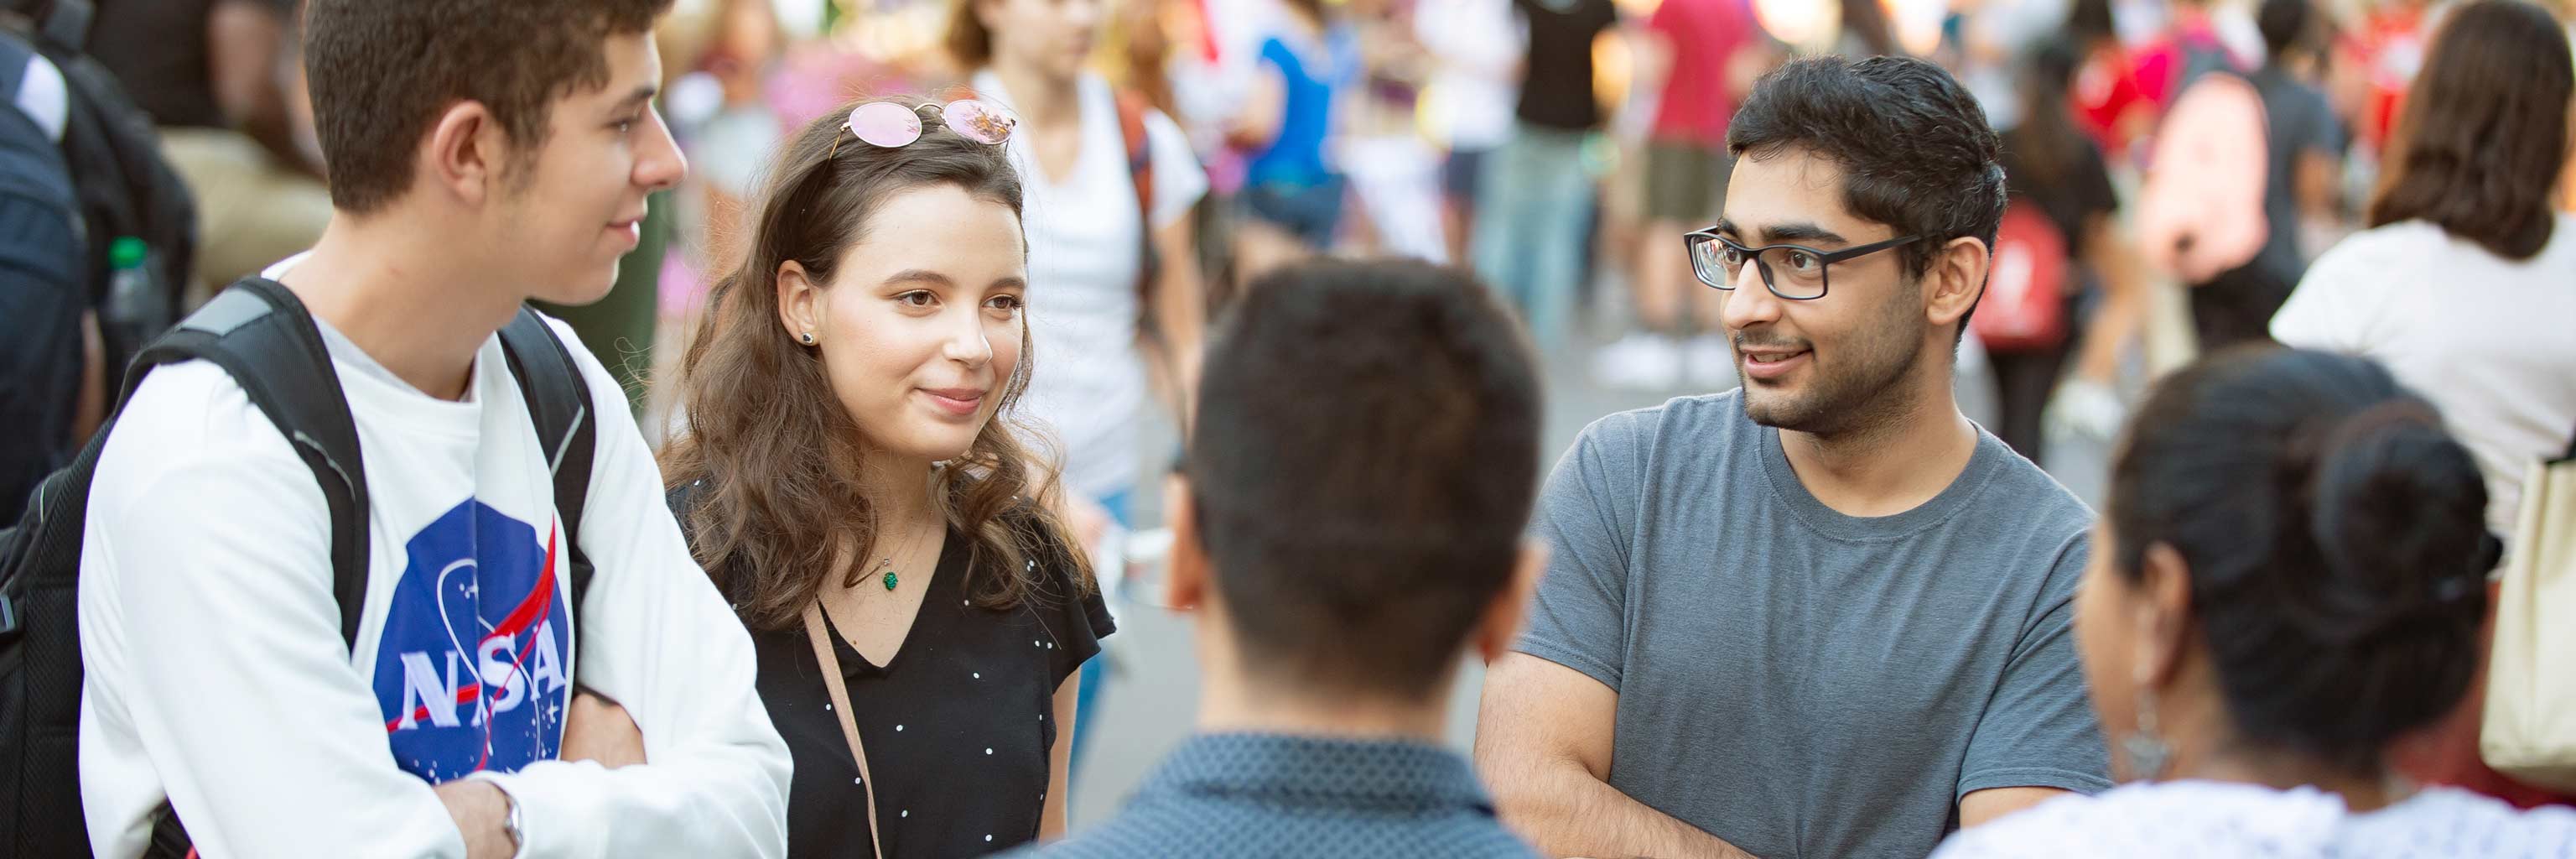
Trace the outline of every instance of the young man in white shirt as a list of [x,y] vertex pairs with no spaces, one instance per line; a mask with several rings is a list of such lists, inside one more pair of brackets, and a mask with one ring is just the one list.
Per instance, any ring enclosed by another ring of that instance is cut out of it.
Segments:
[[[590,2],[312,0],[305,15],[305,57],[336,214],[310,255],[274,270],[316,318],[358,432],[368,493],[369,568],[354,647],[345,641],[332,589],[331,512],[299,453],[223,370],[201,361],[162,367],[139,387],[108,440],[90,491],[78,614],[86,676],[80,718],[81,792],[92,845],[103,856],[136,856],[166,803],[205,855],[597,856],[602,855],[781,855],[788,755],[754,693],[750,641],[688,553],[663,501],[659,474],[627,409],[600,408],[579,546],[599,572],[575,606],[548,461],[496,334],[532,298],[579,305],[606,293],[653,192],[678,182],[686,166],[651,102],[662,74],[650,27],[671,0]],[[595,404],[624,402],[599,362],[573,349]]]

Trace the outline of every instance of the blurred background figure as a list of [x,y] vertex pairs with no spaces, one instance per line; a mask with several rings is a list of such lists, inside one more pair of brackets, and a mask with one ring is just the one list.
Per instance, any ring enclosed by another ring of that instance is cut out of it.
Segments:
[[1543,349],[1559,346],[1567,333],[1576,292],[1580,288],[1595,194],[1585,143],[1603,125],[1604,115],[1595,95],[1594,40],[1619,23],[1620,13],[1610,0],[1513,0],[1528,34],[1516,129],[1487,167],[1472,251],[1476,270],[1513,303]]
[[297,0],[97,0],[88,51],[122,81],[128,94],[159,126],[165,154],[198,198],[200,249],[194,265],[195,298],[311,246],[329,220],[331,210],[317,138],[305,109],[295,23]]
[[1328,160],[1328,143],[1338,129],[1338,112],[1360,78],[1356,36],[1321,0],[1285,0],[1256,51],[1261,63],[1228,135],[1232,145],[1252,152],[1240,198],[1234,265],[1236,281],[1247,283],[1269,270],[1331,248],[1340,230],[1347,180]]
[[[2566,450],[2576,423],[2576,277],[2576,216],[2556,211],[2551,199],[2569,152],[2569,107],[2576,85],[2568,39],[2542,8],[2517,0],[2480,0],[2454,8],[2440,26],[2390,142],[2379,190],[2368,206],[2369,227],[2321,256],[2270,328],[2285,343],[2375,357],[2437,405],[2486,478],[2485,524],[2499,533],[2514,533],[2527,464]],[[2550,797],[2487,770],[2477,755],[2480,692],[2475,692],[2400,761],[2411,774],[2428,781],[2463,785],[2529,804]]]
[[[2023,59],[2017,124],[2003,135],[2009,209],[1998,237],[1997,261],[1987,287],[1989,296],[1971,322],[1983,337],[1999,392],[1998,436],[2022,455],[2046,467],[2040,421],[2053,393],[2058,392],[2069,356],[2082,349],[2074,377],[2066,381],[2069,396],[2086,400],[2095,422],[2117,425],[2117,404],[2111,391],[2123,351],[2134,341],[2141,318],[2142,286],[2136,282],[2135,259],[2114,220],[2121,205],[2107,162],[2094,139],[2078,129],[2071,89],[2081,59],[2075,42],[2056,40],[2041,43]],[[2028,304],[1997,305],[2014,288],[2036,290]],[[1997,336],[2005,327],[2028,326],[2014,337]]]
[[[1190,211],[1208,189],[1205,175],[1181,130],[1140,92],[1118,90],[1088,66],[1106,11],[1098,0],[962,0],[955,5],[946,47],[979,97],[1001,105],[1020,118],[1007,146],[1024,188],[1030,290],[1027,298],[1033,347],[1047,358],[1047,371],[1033,377],[1020,413],[1043,432],[1042,447],[1061,460],[1042,464],[1062,469],[1067,522],[1101,569],[1118,569],[1118,544],[1133,523],[1133,497],[1140,487],[1143,454],[1137,439],[1150,401],[1178,414],[1183,391],[1196,374],[1203,316]],[[1107,663],[1095,658],[1084,667],[1079,688],[1082,710],[1094,713]],[[1074,756],[1080,760],[1088,720],[1076,720]],[[1121,576],[1107,575],[1101,585],[1113,605]]]
[[1347,111],[1348,127],[1336,146],[1336,162],[1349,177],[1357,223],[1366,226],[1351,236],[1353,251],[1446,264],[1450,257],[1442,213],[1441,156],[1427,141],[1422,122],[1423,98],[1432,70],[1432,59],[1415,36],[1413,0],[1342,0],[1352,23],[1363,73]]
[[[1685,256],[1675,252],[1676,236],[1708,226],[1715,220],[1732,167],[1724,139],[1733,109],[1772,59],[1745,0],[1660,0],[1633,48],[1641,70],[1636,86],[1660,90],[1645,150],[1643,232],[1638,235],[1631,277],[1638,328],[1599,352],[1596,376],[1604,385],[1650,390],[1670,389],[1686,375],[1694,387],[1717,391],[1735,382],[1732,354],[1718,319],[1719,293],[1696,284]],[[1697,336],[1686,340],[1685,305],[1692,309]]]
[[1488,161],[1511,136],[1520,65],[1526,50],[1527,34],[1510,0],[1417,0],[1414,12],[1415,33],[1433,65],[1431,82],[1423,95],[1423,119],[1433,140],[1445,142],[1447,153],[1442,165],[1443,216],[1450,260],[1467,260]]

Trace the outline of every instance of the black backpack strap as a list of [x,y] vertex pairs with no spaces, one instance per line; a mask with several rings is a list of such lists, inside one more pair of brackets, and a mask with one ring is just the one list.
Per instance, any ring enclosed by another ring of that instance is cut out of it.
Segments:
[[594,570],[580,544],[579,533],[595,452],[596,422],[590,387],[561,339],[535,310],[524,308],[500,333],[508,365],[523,394],[552,473],[556,509],[569,547],[571,595],[576,622]]
[[86,0],[54,0],[40,27],[46,38],[57,44],[86,51],[89,36],[95,16],[94,4]]
[[239,281],[139,353],[129,367],[117,402],[119,414],[152,368],[201,358],[224,369],[287,439],[312,472],[328,503],[332,524],[333,593],[340,610],[343,642],[355,647],[368,569],[369,503],[357,431],[329,353],[309,312],[285,286],[256,277]]

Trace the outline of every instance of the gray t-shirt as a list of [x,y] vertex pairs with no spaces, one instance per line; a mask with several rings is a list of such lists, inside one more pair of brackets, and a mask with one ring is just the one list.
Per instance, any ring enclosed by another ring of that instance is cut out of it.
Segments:
[[1520,650],[1580,671],[1619,692],[1610,786],[1761,857],[1922,857],[1954,828],[1957,799],[1980,788],[2036,786],[2091,792],[2107,788],[2105,754],[2073,649],[2070,600],[2087,558],[2090,511],[2036,467],[1983,430],[1965,473],[1933,500],[1893,517],[1857,518],[1837,513],[1810,494],[1793,473],[1775,430],[1752,423],[1731,391],[1608,416],[1589,427],[1552,474],[1541,498],[1537,531],[1554,549]]

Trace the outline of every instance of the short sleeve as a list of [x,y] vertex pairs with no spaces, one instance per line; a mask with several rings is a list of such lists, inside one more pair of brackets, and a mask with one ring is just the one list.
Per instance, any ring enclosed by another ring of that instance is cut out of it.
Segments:
[[2079,534],[2070,537],[2056,558],[2036,620],[2024,628],[2002,678],[1971,736],[1955,797],[1990,788],[2040,787],[2092,793],[2110,788],[2106,751],[2075,652],[2071,628],[2073,591],[2089,558],[2089,537]]
[[1535,535],[1550,547],[1550,559],[1530,612],[1529,628],[1516,649],[1584,673],[1616,691],[1621,687],[1627,636],[1625,622],[1630,538],[1645,441],[1635,412],[1607,417],[1588,428],[1558,464],[1540,494]]
[[1051,546],[1033,554],[1032,560],[1041,567],[1054,570],[1048,585],[1032,598],[1036,612],[1053,639],[1055,655],[1050,666],[1049,689],[1056,688],[1080,670],[1081,666],[1102,651],[1102,640],[1115,632],[1115,622],[1099,589],[1095,587],[1084,593],[1080,590],[1072,556],[1062,547]]
[[1157,109],[1146,113],[1144,121],[1148,150],[1154,173],[1154,197],[1150,222],[1158,229],[1170,226],[1183,220],[1209,189],[1208,178],[1186,136],[1170,118]]

